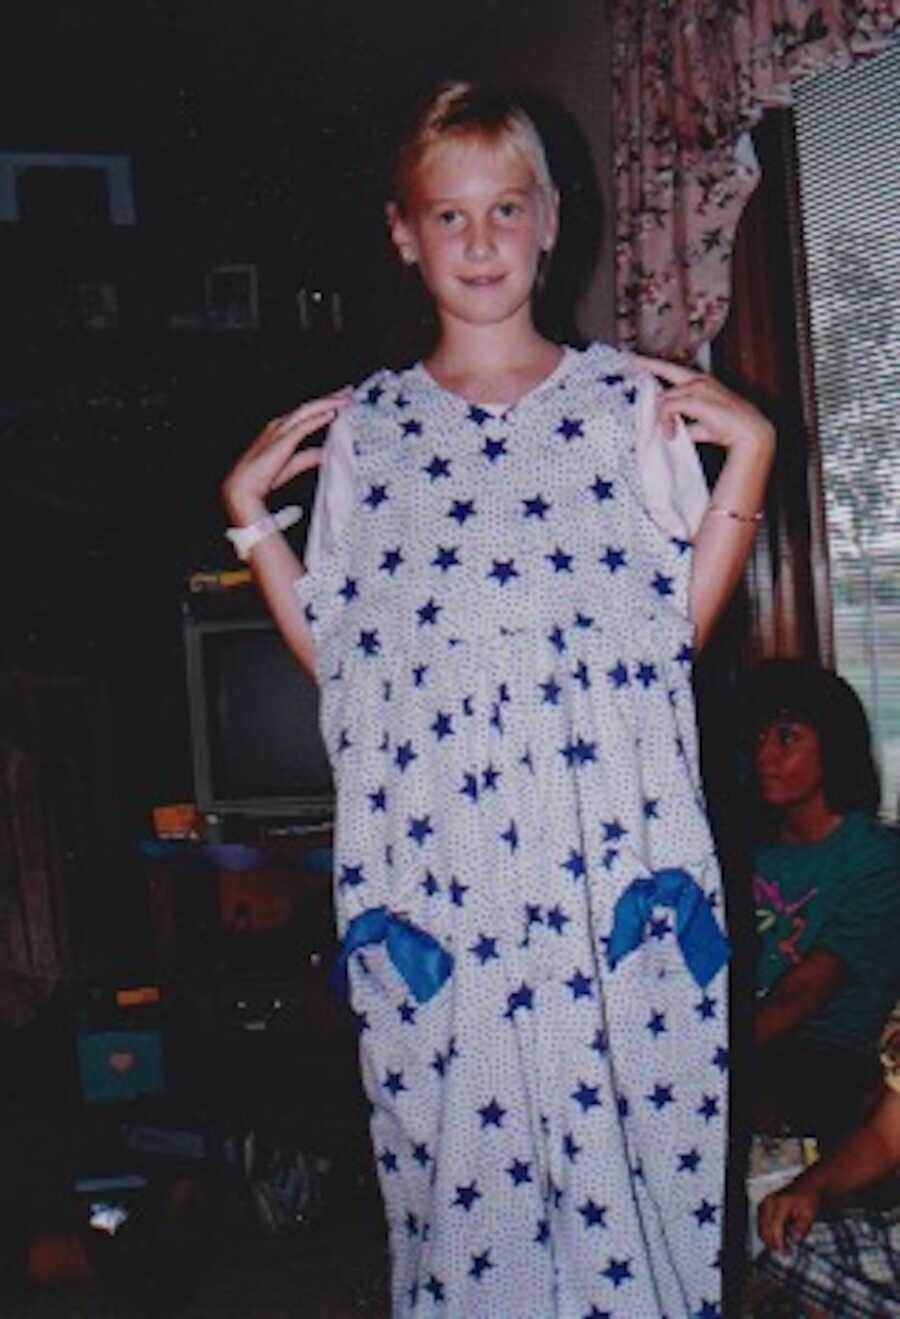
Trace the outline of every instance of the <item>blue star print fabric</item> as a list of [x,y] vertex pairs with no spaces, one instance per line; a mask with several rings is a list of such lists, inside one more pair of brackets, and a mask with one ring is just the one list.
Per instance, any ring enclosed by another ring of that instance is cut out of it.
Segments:
[[613,348],[567,352],[554,374],[512,407],[476,407],[438,386],[423,367],[376,374],[361,386],[343,419],[354,435],[352,514],[328,555],[296,587],[317,641],[324,732],[338,783],[335,902],[366,1090],[372,1104],[372,1137],[391,1236],[394,1314],[462,1319],[710,1319],[718,1317],[726,1073],[724,944],[720,931],[719,880],[700,787],[691,686],[691,629],[686,616],[691,544],[657,527],[647,514],[635,458],[635,409],[650,381]]

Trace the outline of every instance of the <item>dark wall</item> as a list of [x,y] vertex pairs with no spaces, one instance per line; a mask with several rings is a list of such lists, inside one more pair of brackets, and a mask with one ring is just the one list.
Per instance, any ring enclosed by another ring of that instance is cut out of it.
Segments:
[[[277,88],[246,52],[230,71],[210,62],[206,33],[155,26],[137,11],[131,35],[109,11],[104,24],[92,21],[91,7],[38,5],[17,33],[22,64],[5,85],[2,152],[124,152],[132,167],[137,224],[115,227],[81,176],[40,171],[23,180],[20,223],[0,224],[5,352],[0,363],[0,440],[8,503],[0,534],[8,574],[0,648],[0,671],[102,675],[112,691],[120,808],[126,836],[145,831],[152,803],[189,798],[191,790],[180,632],[180,601],[188,573],[237,566],[223,533],[217,487],[228,466],[265,420],[309,396],[365,374],[378,357],[371,289],[380,250],[379,117],[331,100],[318,111],[285,82]],[[228,262],[253,263],[259,279],[259,329],[246,331],[207,329],[204,280],[211,267]],[[85,305],[85,284],[113,290],[114,309],[96,319]],[[326,293],[322,304],[311,301],[309,329],[301,328],[296,297],[299,288]],[[334,293],[341,297],[341,333],[323,311]],[[220,62],[235,57],[223,40],[217,47]],[[308,501],[309,482],[293,493]]]

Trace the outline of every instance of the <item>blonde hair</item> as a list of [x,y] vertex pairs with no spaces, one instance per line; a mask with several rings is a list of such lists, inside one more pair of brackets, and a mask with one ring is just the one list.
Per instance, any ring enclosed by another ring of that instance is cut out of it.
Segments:
[[474,143],[505,148],[518,154],[528,165],[539,188],[549,197],[554,193],[554,186],[543,143],[533,120],[514,96],[461,81],[442,83],[420,107],[398,151],[392,178],[392,199],[402,212],[410,196],[413,179],[429,152],[444,145],[462,146]]

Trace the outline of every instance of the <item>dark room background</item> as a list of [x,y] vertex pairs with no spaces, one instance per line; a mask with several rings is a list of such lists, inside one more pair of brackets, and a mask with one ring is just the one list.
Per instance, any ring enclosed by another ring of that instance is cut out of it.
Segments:
[[[363,376],[387,354],[404,351],[385,334],[394,299],[381,219],[385,164],[399,118],[417,92],[442,76],[483,76],[532,87],[546,103],[563,168],[571,173],[570,235],[573,245],[600,237],[600,193],[608,191],[606,43],[602,7],[579,0],[559,4],[472,0],[432,6],[413,0],[270,0],[213,5],[203,0],[41,1],[6,11],[0,128],[0,260],[5,348],[0,365],[0,432],[4,480],[4,603],[0,645],[0,736],[33,749],[52,788],[57,946],[28,952],[32,963],[126,960],[142,938],[131,902],[135,841],[149,833],[153,805],[191,800],[192,784],[181,615],[191,577],[238,567],[226,540],[217,487],[229,464],[265,420],[308,396]],[[609,336],[612,290],[606,250],[559,287],[566,301],[580,293],[579,326],[584,334]],[[308,505],[314,486],[308,479],[289,495]]]

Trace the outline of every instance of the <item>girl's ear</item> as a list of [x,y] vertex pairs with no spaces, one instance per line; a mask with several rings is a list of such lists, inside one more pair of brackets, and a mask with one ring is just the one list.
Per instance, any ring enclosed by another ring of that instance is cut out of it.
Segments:
[[558,190],[554,188],[549,194],[545,194],[543,200],[543,220],[540,244],[542,251],[548,253],[552,251],[557,241],[559,226],[559,207],[560,199]]
[[386,219],[392,241],[402,261],[408,265],[415,264],[417,257],[417,246],[412,228],[401,212],[396,202],[390,201],[386,205]]

